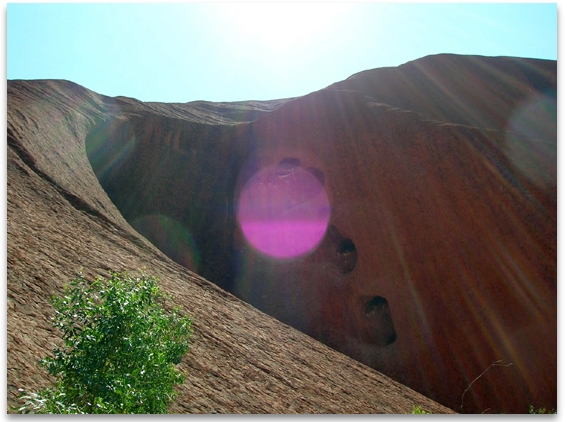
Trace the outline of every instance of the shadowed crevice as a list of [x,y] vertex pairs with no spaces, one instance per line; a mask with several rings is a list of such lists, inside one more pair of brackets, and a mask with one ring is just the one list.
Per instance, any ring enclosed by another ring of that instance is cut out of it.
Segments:
[[369,300],[365,300],[364,311],[364,315],[370,326],[370,337],[373,343],[379,346],[385,346],[393,343],[397,338],[397,334],[394,327],[388,302],[384,297],[376,296]]
[[335,250],[335,254],[333,258],[333,262],[338,268],[343,275],[352,271],[353,271],[356,265],[357,257],[357,251],[354,242],[349,238],[344,238],[335,225],[330,225],[328,230],[329,236]]

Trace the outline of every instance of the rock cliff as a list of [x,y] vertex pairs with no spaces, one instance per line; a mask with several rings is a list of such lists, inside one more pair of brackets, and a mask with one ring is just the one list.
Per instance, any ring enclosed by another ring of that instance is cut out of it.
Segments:
[[[164,287],[195,317],[196,343],[182,364],[189,375],[174,412],[245,412],[402,413],[420,404],[436,412],[526,412],[529,405],[557,407],[557,190],[556,61],[499,57],[437,55],[392,68],[367,70],[312,94],[290,99],[233,103],[196,102],[181,104],[147,103],[124,97],[108,98],[66,81],[8,81],[8,404],[13,403],[16,388],[40,386],[46,381],[34,362],[52,349],[58,338],[49,326],[50,298],[81,266],[86,274],[145,267],[162,278]],[[497,361],[479,380],[475,378]]]

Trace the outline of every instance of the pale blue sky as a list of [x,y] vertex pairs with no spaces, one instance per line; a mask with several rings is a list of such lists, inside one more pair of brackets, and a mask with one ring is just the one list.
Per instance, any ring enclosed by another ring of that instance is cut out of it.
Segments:
[[197,100],[223,101],[279,99],[303,95],[323,88],[363,70],[398,65],[430,54],[445,53],[527,57],[557,60],[557,5],[553,3],[471,3],[467,4],[387,3],[264,3],[76,4],[28,4],[12,3],[7,5],[7,79],[68,79],[101,94],[133,97],[143,101],[182,102]]

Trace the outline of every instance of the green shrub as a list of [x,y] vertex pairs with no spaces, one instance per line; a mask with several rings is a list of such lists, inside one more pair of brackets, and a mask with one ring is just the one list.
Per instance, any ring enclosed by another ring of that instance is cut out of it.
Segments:
[[412,414],[431,414],[431,412],[426,411],[421,408],[421,406],[417,406],[412,409]]
[[167,314],[163,305],[169,297],[162,293],[157,285],[158,279],[143,273],[138,277],[129,274],[111,272],[108,279],[99,276],[92,284],[81,275],[69,284],[61,297],[53,296],[52,301],[56,311],[52,324],[63,333],[63,347],[53,351],[53,355],[39,361],[56,380],[55,387],[45,389],[38,393],[22,396],[26,403],[17,411],[25,413],[166,413],[168,404],[175,398],[175,385],[184,383],[184,377],[175,367],[189,349],[189,341],[192,334],[190,318],[180,315],[179,308],[174,308]]
[[552,409],[548,411],[545,407],[543,408],[541,408],[535,409],[533,405],[530,405],[529,408],[529,414],[557,414],[557,410],[556,409]]

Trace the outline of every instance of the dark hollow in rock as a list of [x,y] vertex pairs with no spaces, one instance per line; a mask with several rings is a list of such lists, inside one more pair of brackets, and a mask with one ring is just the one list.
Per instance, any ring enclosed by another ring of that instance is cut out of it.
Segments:
[[357,251],[354,242],[349,238],[344,238],[334,225],[330,225],[328,230],[329,236],[336,252],[333,261],[334,263],[339,269],[342,274],[348,273],[354,270],[357,259]]
[[321,184],[321,186],[324,186],[325,184],[325,177],[323,172],[319,169],[313,167],[309,167],[305,169],[313,174],[318,180]]
[[299,167],[301,164],[300,160],[296,158],[292,158],[288,157],[283,159],[278,163],[278,167],[287,169],[291,169],[297,167]]
[[296,158],[285,158],[279,162],[276,169],[276,176],[286,176],[296,168],[301,166],[300,160]]
[[364,308],[364,315],[369,321],[370,325],[370,329],[369,329],[373,343],[379,346],[385,346],[391,344],[396,340],[397,336],[391,316],[391,314],[387,299],[380,296],[376,296],[366,302]]

